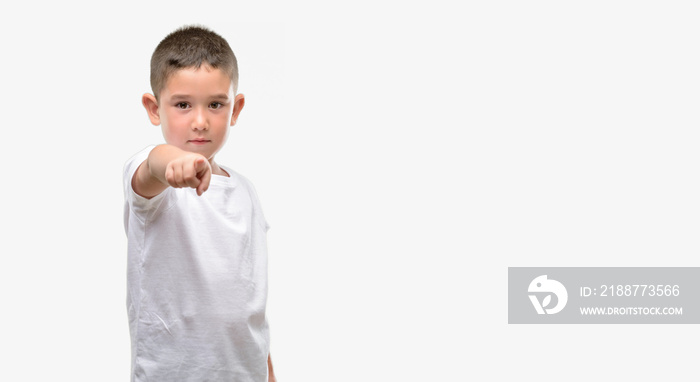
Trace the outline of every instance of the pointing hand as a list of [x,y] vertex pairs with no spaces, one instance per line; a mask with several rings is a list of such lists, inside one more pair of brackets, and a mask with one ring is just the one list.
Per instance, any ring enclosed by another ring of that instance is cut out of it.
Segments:
[[166,169],[165,176],[166,180],[170,186],[177,188],[195,188],[198,195],[201,195],[208,189],[211,178],[212,171],[211,166],[207,159],[200,154],[190,153],[169,162]]

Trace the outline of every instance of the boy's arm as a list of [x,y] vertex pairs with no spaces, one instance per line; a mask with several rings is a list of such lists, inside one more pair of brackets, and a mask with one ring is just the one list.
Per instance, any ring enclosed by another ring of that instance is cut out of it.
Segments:
[[268,366],[268,382],[276,382],[276,377],[275,377],[271,361],[271,357],[269,353],[268,356],[268,362],[267,360]]
[[169,186],[180,188],[185,187],[196,188],[198,196],[208,189],[211,176],[211,166],[206,158],[199,154],[185,151],[171,145],[159,145],[152,149],[148,157],[138,168],[132,179],[132,187],[137,194],[148,199],[152,198],[165,190]]

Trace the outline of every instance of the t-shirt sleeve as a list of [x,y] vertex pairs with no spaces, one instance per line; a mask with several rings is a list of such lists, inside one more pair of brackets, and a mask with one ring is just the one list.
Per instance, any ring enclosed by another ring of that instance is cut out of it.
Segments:
[[265,230],[265,232],[269,231],[270,226],[263,212],[262,206],[258,196],[257,191],[255,187],[251,181],[246,178],[242,178],[244,179],[252,199],[254,210],[254,217],[257,221]]
[[150,152],[156,146],[152,145],[147,147],[130,158],[125,164],[123,174],[123,180],[124,194],[126,207],[127,207],[135,212],[142,212],[150,210],[159,205],[162,199],[169,189],[167,189],[155,197],[148,199],[136,194],[132,186],[132,180],[135,173],[141,164],[147,159]]
[[125,195],[125,199],[128,198],[130,192],[134,192],[131,186],[131,181],[136,171],[141,164],[147,159],[150,152],[155,146],[149,146],[133,156],[125,163],[123,171],[123,182]]

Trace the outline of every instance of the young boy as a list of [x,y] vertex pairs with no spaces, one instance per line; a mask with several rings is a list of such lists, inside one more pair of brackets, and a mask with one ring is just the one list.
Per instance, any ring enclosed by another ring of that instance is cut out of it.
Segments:
[[156,48],[151,61],[151,83],[153,94],[146,94],[141,98],[152,124],[161,126],[166,144],[148,147],[130,159],[124,169],[125,205],[125,227],[128,238],[127,300],[132,350],[132,381],[275,381],[269,352],[269,333],[266,315],[267,281],[266,222],[253,185],[238,173],[215,162],[215,155],[223,146],[245,103],[243,94],[237,94],[238,71],[236,57],[224,38],[202,27],[184,27],[168,35]]

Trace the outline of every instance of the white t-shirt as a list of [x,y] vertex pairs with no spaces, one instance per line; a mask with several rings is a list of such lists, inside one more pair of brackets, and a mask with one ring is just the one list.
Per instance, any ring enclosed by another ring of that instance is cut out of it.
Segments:
[[231,177],[213,175],[208,190],[199,197],[192,188],[168,188],[150,200],[137,195],[131,187],[131,180],[137,168],[148,156],[152,146],[138,153],[127,162],[124,169],[125,207],[124,223],[128,239],[127,302],[132,348],[132,381],[198,381],[267,381],[267,359],[269,352],[269,333],[266,315],[267,283],[267,261],[266,234],[268,227],[254,188],[248,180],[230,169],[222,167]]

